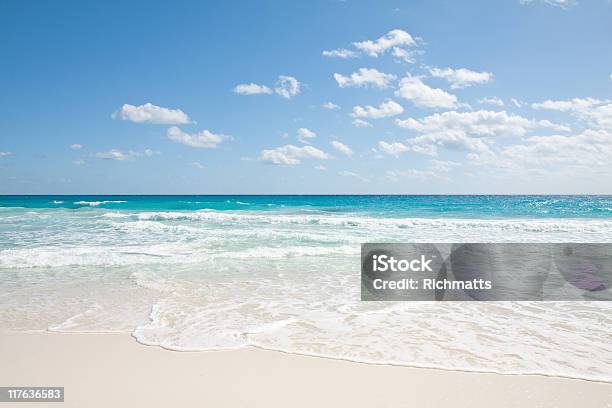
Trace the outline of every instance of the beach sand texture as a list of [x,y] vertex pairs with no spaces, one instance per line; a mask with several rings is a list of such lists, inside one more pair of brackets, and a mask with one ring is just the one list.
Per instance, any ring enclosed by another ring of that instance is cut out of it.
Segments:
[[65,400],[64,404],[22,403],[14,405],[21,407],[152,407],[429,407],[476,408],[480,407],[603,408],[612,407],[612,384],[541,376],[491,374],[366,364],[290,354],[251,348],[231,351],[175,352],[139,344],[127,334],[75,334],[39,332],[22,333],[3,331],[0,335],[0,383],[4,386],[65,386]]

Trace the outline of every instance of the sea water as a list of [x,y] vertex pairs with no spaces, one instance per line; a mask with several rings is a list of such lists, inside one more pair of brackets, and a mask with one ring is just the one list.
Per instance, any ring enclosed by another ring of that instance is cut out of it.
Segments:
[[30,196],[0,196],[0,328],[68,332],[128,332],[140,343],[182,351],[253,347],[364,362],[514,374],[543,374],[612,382],[612,304],[608,302],[446,302],[360,302],[360,244],[367,242],[612,242],[612,196]]

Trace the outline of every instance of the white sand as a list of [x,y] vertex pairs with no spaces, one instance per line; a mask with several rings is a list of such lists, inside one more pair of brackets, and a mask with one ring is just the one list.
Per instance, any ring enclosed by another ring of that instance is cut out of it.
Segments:
[[[17,403],[17,407],[77,407],[82,408],[105,407],[370,407],[483,407],[492,408],[515,407],[582,407],[612,407],[612,384],[539,376],[513,376],[363,364],[254,349],[227,351],[184,353],[140,345],[127,334],[90,334],[16,333],[2,331],[0,335],[0,386],[65,386],[65,404]],[[11,405],[1,402],[0,408]]]

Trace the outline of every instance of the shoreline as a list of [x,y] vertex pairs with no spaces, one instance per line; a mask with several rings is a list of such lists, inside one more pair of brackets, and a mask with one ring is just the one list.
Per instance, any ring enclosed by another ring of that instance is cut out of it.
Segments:
[[612,383],[532,374],[516,375],[364,363],[331,358],[296,354],[253,347],[231,350],[183,352],[140,344],[128,333],[97,333],[23,332],[0,330],[0,356],[7,370],[0,370],[0,386],[65,386],[67,400],[62,406],[78,407],[137,406],[264,406],[268,407],[303,406],[354,406],[358,407],[415,405],[420,406],[491,407],[537,406],[542,407],[612,407]]

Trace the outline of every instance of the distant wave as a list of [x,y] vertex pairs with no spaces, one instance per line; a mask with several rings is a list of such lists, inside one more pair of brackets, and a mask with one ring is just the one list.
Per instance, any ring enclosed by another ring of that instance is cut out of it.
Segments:
[[110,200],[106,200],[108,201],[77,201],[72,204],[81,205],[98,206],[102,204],[113,203],[124,203],[128,201],[116,200],[117,201]]

